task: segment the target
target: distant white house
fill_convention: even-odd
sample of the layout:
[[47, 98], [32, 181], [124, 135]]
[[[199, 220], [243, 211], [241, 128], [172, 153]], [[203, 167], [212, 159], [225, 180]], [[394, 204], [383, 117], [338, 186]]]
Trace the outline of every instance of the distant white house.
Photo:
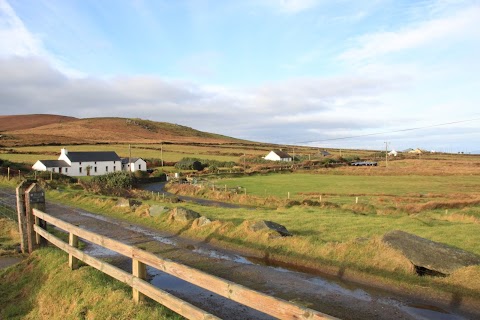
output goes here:
[[271, 151], [269, 151], [271, 152], [264, 157], [265, 160], [278, 161], [292, 161], [292, 157], [287, 153], [281, 150], [276, 149]]
[[398, 152], [393, 149], [388, 153], [389, 156], [393, 156], [396, 157], [398, 153]]
[[130, 158], [130, 164], [129, 162], [129, 158], [123, 158], [121, 159], [122, 163], [122, 170], [125, 171], [129, 171], [133, 172], [138, 171], [146, 171], [147, 167], [146, 161], [140, 158]]
[[[94, 176], [107, 174], [113, 172], [123, 171], [124, 169], [121, 158], [113, 151], [85, 152], [70, 152], [66, 149], [62, 148], [58, 160], [39, 160], [31, 167], [35, 170], [40, 171], [50, 171], [72, 176]], [[146, 162], [141, 159], [137, 158], [136, 167], [132, 166], [132, 172], [138, 170], [146, 171]]]

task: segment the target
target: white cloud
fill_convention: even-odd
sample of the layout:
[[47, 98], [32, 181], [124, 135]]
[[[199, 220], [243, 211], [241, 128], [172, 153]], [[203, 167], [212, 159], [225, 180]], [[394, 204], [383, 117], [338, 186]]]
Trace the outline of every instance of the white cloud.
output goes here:
[[43, 47], [40, 37], [32, 35], [27, 29], [21, 20], [17, 16], [11, 6], [4, 0], [0, 0], [0, 56], [8, 56], [13, 55], [24, 56], [35, 55], [37, 56], [46, 55], [46, 51]]
[[[315, 7], [321, 2], [318, 0], [262, 0], [261, 3], [281, 13], [288, 14], [295, 14]], [[253, 3], [258, 4], [258, 0]]]
[[345, 61], [358, 61], [369, 60], [406, 50], [429, 46], [433, 43], [437, 45], [446, 45], [444, 41], [456, 41], [458, 37], [463, 38], [470, 37], [472, 41], [476, 41], [475, 34], [478, 35], [480, 31], [480, 6], [474, 6], [458, 12], [451, 16], [425, 21], [418, 24], [410, 25], [398, 31], [383, 31], [363, 35], [353, 39], [354, 45], [349, 49], [339, 55], [339, 59]]

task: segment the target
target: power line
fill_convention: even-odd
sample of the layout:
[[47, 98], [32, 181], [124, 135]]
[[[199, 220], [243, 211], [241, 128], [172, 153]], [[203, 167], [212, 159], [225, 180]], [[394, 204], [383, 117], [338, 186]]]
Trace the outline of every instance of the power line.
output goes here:
[[332, 138], [319, 140], [306, 141], [298, 142], [294, 142], [299, 144], [304, 143], [308, 143], [321, 142], [330, 141], [341, 140], [357, 138], [385, 134], [390, 133], [394, 133], [410, 131], [436, 127], [449, 125], [461, 123], [470, 122], [480, 120], [480, 118], [473, 118], [475, 119], [471, 119], [451, 122], [432, 125], [426, 126], [418, 127], [388, 131], [373, 133], [358, 135], [352, 136], [348, 136], [336, 138]]

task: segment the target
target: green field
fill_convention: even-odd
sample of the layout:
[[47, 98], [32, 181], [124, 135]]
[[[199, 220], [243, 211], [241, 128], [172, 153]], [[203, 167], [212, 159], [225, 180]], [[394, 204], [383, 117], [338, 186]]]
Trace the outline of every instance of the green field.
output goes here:
[[476, 193], [480, 193], [480, 176], [359, 176], [339, 175], [297, 173], [293, 174], [280, 174], [260, 175], [237, 178], [221, 179], [217, 180], [217, 184], [226, 185], [230, 188], [240, 186], [247, 189], [248, 193], [261, 196], [268, 195], [280, 197], [286, 197], [289, 191], [292, 196], [304, 193], [333, 194], [342, 195], [391, 195], [400, 196], [415, 193], [419, 194]]

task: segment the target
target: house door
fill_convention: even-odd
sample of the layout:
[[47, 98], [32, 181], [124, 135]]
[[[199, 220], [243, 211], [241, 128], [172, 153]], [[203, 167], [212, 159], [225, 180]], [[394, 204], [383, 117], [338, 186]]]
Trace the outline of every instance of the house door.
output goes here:
[[60, 166], [59, 171], [60, 175], [62, 172], [62, 168]]

